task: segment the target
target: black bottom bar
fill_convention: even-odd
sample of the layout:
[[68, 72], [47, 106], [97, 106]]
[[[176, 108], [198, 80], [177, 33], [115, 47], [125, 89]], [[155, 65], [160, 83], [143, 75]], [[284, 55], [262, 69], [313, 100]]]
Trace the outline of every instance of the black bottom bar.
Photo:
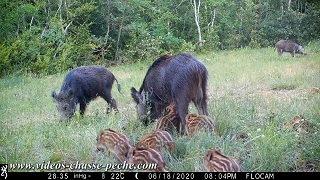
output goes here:
[[133, 180], [137, 179], [146, 180], [144, 179], [153, 180], [169, 180], [173, 179], [184, 180], [202, 179], [207, 180], [226, 180], [241, 179], [247, 180], [260, 179], [264, 180], [273, 179], [277, 180], [290, 178], [295, 179], [308, 179], [308, 180], [320, 178], [320, 172], [243, 172], [239, 173], [229, 172], [224, 173], [198, 172], [133, 172], [2, 172], [0, 178], [1, 179], [35, 179], [58, 180], [72, 180], [77, 179], [79, 180], [84, 179], [105, 180]]

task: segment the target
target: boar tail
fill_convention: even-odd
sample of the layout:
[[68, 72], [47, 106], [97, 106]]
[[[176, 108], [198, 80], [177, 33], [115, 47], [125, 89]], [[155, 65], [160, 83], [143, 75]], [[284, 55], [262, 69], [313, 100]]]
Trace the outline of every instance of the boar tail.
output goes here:
[[117, 81], [117, 85], [118, 93], [119, 91], [122, 95], [121, 88], [121, 87], [117, 79], [115, 77], [116, 83]]

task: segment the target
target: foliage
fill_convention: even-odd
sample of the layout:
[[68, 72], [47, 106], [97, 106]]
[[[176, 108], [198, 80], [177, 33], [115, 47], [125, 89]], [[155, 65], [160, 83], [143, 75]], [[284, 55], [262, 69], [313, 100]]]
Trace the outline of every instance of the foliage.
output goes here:
[[[2, 0], [0, 4], [1, 11], [0, 36], [1, 47], [0, 54], [2, 58], [1, 63], [0, 76], [7, 75], [13, 72], [43, 74], [52, 74], [78, 66], [90, 64], [103, 64], [107, 66], [114, 64], [127, 63], [149, 59], [154, 59], [163, 54], [193, 51], [198, 39], [197, 27], [195, 23], [194, 10], [191, 1], [152, 1], [148, 0], [130, 1], [90, 0], [74, 0], [70, 1], [64, 0], [34, 1]], [[248, 47], [259, 48], [272, 46], [280, 39], [285, 39], [289, 38], [297, 41], [302, 44], [307, 44], [311, 41], [320, 37], [320, 5], [319, 1], [293, 0], [283, 0], [279, 1], [271, 0], [258, 1], [254, 0], [237, 1], [221, 0], [202, 0], [199, 7], [199, 24], [202, 36], [206, 41], [197, 53]]]

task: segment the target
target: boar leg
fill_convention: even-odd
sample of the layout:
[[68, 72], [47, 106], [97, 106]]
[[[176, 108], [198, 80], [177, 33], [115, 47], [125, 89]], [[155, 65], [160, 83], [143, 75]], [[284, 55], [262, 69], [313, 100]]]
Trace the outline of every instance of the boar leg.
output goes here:
[[81, 101], [80, 104], [80, 115], [83, 117], [84, 114], [86, 109], [86, 105], [87, 105], [85, 101]]

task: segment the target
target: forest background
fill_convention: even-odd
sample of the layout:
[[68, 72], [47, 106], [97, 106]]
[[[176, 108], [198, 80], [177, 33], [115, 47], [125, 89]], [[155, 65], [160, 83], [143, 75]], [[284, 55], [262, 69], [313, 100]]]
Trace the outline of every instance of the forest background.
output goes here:
[[[0, 15], [1, 19], [0, 28], [0, 77], [13, 73], [17, 74], [42, 74], [46, 75], [53, 74], [83, 65], [97, 64], [106, 66], [139, 61], [147, 59], [153, 59], [167, 53], [175, 53], [193, 51], [206, 52], [247, 47], [257, 48], [274, 46], [279, 39], [292, 39], [303, 45], [307, 45], [311, 41], [320, 37], [320, 2], [316, 0], [170, 0], [123, 0], [119, 1], [105, 0], [1, 0], [0, 5]], [[196, 46], [197, 42], [204, 41], [200, 46]]]

